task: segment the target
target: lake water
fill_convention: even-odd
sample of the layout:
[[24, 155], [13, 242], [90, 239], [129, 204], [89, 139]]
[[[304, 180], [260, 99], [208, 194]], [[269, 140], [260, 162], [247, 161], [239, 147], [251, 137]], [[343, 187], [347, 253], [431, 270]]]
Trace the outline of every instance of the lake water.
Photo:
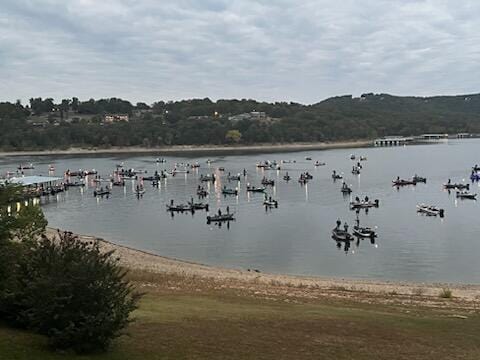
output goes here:
[[[54, 164], [59, 175], [67, 169], [97, 169], [104, 178], [112, 173], [116, 164], [123, 162], [125, 168], [146, 169], [151, 176], [155, 170], [174, 168], [172, 164], [200, 162], [201, 168], [188, 174], [180, 174], [163, 180], [158, 189], [145, 182], [146, 194], [140, 200], [134, 195], [135, 181], [127, 181], [126, 188], [114, 187], [108, 199], [94, 198], [92, 185], [84, 189], [74, 188], [41, 202], [50, 226], [103, 237], [114, 242], [166, 256], [208, 264], [237, 268], [254, 268], [265, 272], [357, 278], [436, 282], [480, 283], [480, 267], [477, 263], [480, 255], [480, 209], [477, 201], [456, 199], [455, 194], [444, 191], [442, 185], [449, 177], [454, 182], [469, 182], [470, 167], [480, 162], [480, 140], [454, 140], [442, 144], [381, 148], [343, 149], [265, 154], [166, 156], [167, 164], [156, 164], [156, 155], [123, 155], [6, 157], [0, 158], [0, 173], [15, 169], [21, 163], [34, 163], [36, 169], [24, 173], [48, 174], [48, 164]], [[331, 231], [338, 217], [353, 226], [356, 214], [349, 209], [350, 197], [343, 197], [340, 191], [341, 181], [333, 182], [331, 175], [333, 169], [343, 173], [348, 184], [352, 185], [354, 196], [380, 200], [380, 208], [360, 213], [361, 224], [378, 227], [378, 237], [373, 244], [369, 239], [354, 241], [347, 250], [331, 238]], [[210, 195], [202, 201], [209, 202], [211, 213], [228, 205], [235, 213], [236, 221], [221, 227], [206, 223], [206, 213], [202, 211], [171, 216], [165, 208], [171, 198], [178, 202], [186, 202], [195, 195], [200, 175], [215, 172], [219, 177], [217, 183], [209, 187]], [[275, 180], [275, 187], [268, 192], [279, 201], [279, 208], [266, 211], [262, 204], [264, 195], [245, 192], [246, 182], [258, 186], [264, 175]], [[397, 189], [390, 182], [396, 177], [409, 178], [416, 173], [428, 178], [428, 183]], [[418, 203], [433, 204], [445, 209], [444, 219], [422, 216], [415, 211]], [[265, 171], [256, 168], [255, 163], [265, 160], [296, 160], [282, 165], [282, 171]], [[351, 169], [355, 162], [350, 160], [350, 153], [366, 156], [360, 176], [351, 175]], [[240, 172], [245, 168], [249, 175], [239, 183], [227, 183], [226, 174]], [[239, 196], [223, 197], [220, 191], [225, 183], [230, 187], [240, 186]], [[303, 170], [313, 174], [313, 180], [303, 187], [296, 181]], [[314, 160], [326, 162], [326, 166], [315, 168]], [[288, 183], [282, 179], [286, 171], [293, 177]], [[471, 190], [476, 193], [479, 187], [477, 183], [471, 185]], [[218, 172], [218, 167], [225, 167], [225, 173]]]

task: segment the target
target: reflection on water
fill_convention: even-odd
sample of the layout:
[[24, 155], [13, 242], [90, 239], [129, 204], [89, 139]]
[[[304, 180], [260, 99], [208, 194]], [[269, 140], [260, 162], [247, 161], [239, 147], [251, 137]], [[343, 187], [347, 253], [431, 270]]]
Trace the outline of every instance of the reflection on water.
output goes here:
[[[471, 167], [480, 161], [480, 140], [461, 140], [436, 145], [384, 148], [344, 149], [290, 153], [220, 156], [207, 156], [193, 155], [188, 157], [168, 156], [165, 163], [155, 161], [158, 155], [41, 156], [0, 158], [0, 173], [16, 169], [20, 163], [34, 163], [35, 170], [24, 170], [25, 174], [48, 174], [49, 165], [54, 165], [57, 176], [68, 169], [97, 169], [101, 179], [109, 179], [118, 163], [126, 168], [143, 169], [151, 176], [156, 171], [172, 171], [175, 163], [191, 164], [198, 161], [200, 167], [162, 179], [154, 186], [145, 180], [145, 194], [137, 197], [138, 180], [126, 180], [125, 186], [113, 186], [108, 197], [94, 197], [94, 176], [89, 176], [85, 187], [72, 187], [65, 192], [42, 198], [41, 203], [51, 226], [103, 237], [122, 244], [164, 255], [208, 264], [242, 268], [255, 268], [265, 272], [420, 281], [444, 281], [480, 283], [480, 267], [475, 266], [480, 252], [480, 226], [478, 201], [457, 199], [455, 190], [451, 194], [442, 188], [449, 178], [454, 182], [470, 182]], [[362, 225], [375, 228], [379, 236], [337, 243], [331, 239], [332, 228], [339, 217], [353, 226], [357, 213], [349, 208], [357, 196], [361, 199], [380, 199], [378, 208], [362, 208], [359, 214]], [[192, 197], [198, 202], [208, 203], [209, 211], [198, 210], [172, 214], [165, 207], [172, 199], [178, 204], [191, 202]], [[266, 195], [279, 202], [277, 207], [265, 207], [265, 194], [246, 191], [246, 185], [261, 187], [263, 177], [273, 180], [275, 186], [267, 186]], [[445, 218], [422, 216], [416, 212], [416, 205], [423, 203], [445, 209]], [[207, 224], [207, 217], [227, 208], [236, 216], [234, 221]], [[410, 179], [415, 173], [429, 178], [416, 186], [392, 187], [392, 179]], [[352, 152], [369, 158], [362, 162], [361, 175], [351, 174], [356, 162], [349, 159]], [[255, 165], [266, 160], [276, 160], [282, 170], [259, 169]], [[215, 174], [217, 181], [199, 183], [200, 175]], [[307, 171], [314, 177], [303, 184], [297, 180]], [[352, 188], [352, 194], [341, 194], [343, 180]], [[197, 195], [198, 184], [204, 186], [207, 193], [201, 200]], [[222, 194], [224, 187], [239, 190], [237, 195]], [[478, 182], [470, 183], [470, 192], [479, 192]], [[227, 179], [229, 174], [241, 174], [240, 181]], [[342, 175], [342, 180], [331, 179], [333, 170]], [[326, 162], [326, 166], [315, 166], [315, 161]], [[284, 179], [288, 171], [290, 182]]]

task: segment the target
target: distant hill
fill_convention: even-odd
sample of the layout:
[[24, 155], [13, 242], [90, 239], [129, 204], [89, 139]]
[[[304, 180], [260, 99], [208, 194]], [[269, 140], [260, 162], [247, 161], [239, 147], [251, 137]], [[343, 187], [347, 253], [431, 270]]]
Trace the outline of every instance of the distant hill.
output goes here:
[[[480, 133], [480, 94], [425, 97], [402, 97], [385, 94], [366, 93], [359, 97], [345, 96], [333, 97], [312, 105], [285, 102], [267, 103], [248, 99], [211, 101], [207, 98], [168, 102], [160, 101], [150, 105], [143, 103], [132, 104], [128, 101], [117, 98], [81, 101], [77, 98], [64, 99], [57, 105], [53, 99], [32, 98], [27, 106], [5, 102], [0, 104], [0, 150], [23, 150], [77, 147], [142, 146], [150, 147], [174, 145], [281, 143], [366, 139], [389, 135], [416, 135], [424, 133], [456, 133], [461, 132]], [[105, 123], [108, 114], [110, 119], [125, 119], [122, 121]]]

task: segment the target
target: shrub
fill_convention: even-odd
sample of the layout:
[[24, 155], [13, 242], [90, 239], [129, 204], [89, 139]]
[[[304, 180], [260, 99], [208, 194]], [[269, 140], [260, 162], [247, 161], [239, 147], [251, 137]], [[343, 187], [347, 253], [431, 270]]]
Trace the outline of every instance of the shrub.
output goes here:
[[57, 349], [72, 349], [79, 353], [84, 353], [106, 349], [114, 338], [120, 335], [122, 330], [129, 322], [129, 315], [135, 308], [140, 295], [134, 291], [133, 287], [125, 278], [126, 273], [118, 264], [118, 259], [113, 257], [113, 252], [101, 252], [98, 242], [84, 242], [70, 233], [59, 233], [58, 238], [52, 239], [45, 237], [35, 246], [30, 249], [28, 254], [21, 263], [15, 294], [14, 304], [20, 309], [15, 320], [21, 325], [47, 336], [51, 345]]
[[444, 298], [448, 298], [448, 299], [453, 297], [452, 292], [450, 289], [445, 288], [440, 292], [439, 297]]

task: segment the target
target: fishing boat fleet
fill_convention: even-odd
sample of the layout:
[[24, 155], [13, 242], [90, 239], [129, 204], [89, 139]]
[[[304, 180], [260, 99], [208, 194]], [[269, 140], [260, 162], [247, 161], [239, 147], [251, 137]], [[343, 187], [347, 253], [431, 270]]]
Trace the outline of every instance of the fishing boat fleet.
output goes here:
[[[35, 189], [29, 188], [29, 196], [48, 196], [55, 195], [73, 188], [79, 188], [84, 192], [93, 187], [92, 196], [98, 199], [107, 199], [115, 193], [114, 187], [125, 188], [131, 181], [134, 195], [140, 200], [149, 191], [146, 186], [149, 182], [153, 188], [161, 187], [162, 182], [177, 177], [181, 174], [186, 176], [192, 173], [198, 183], [192, 192], [199, 200], [190, 195], [187, 202], [179, 202], [172, 199], [164, 206], [170, 215], [206, 211], [206, 224], [217, 224], [228, 223], [236, 220], [236, 213], [228, 207], [211, 212], [210, 205], [207, 199], [212, 190], [226, 197], [238, 197], [242, 188], [245, 193], [250, 194], [260, 193], [264, 199], [258, 202], [267, 210], [275, 211], [279, 206], [279, 200], [274, 197], [276, 184], [283, 179], [286, 184], [293, 179], [288, 170], [289, 164], [304, 164], [293, 160], [272, 161], [268, 160], [255, 163], [255, 168], [263, 174], [257, 185], [251, 183], [246, 169], [238, 173], [228, 172], [222, 166], [212, 169], [210, 160], [207, 161], [209, 172], [201, 172], [202, 168], [200, 162], [188, 163], [173, 163], [170, 170], [158, 168], [169, 163], [165, 158], [157, 158], [151, 162], [157, 163], [157, 167], [152, 173], [145, 169], [126, 168], [123, 162], [116, 165], [109, 175], [102, 175], [95, 169], [65, 170], [62, 181], [56, 185], [40, 186]], [[356, 195], [352, 185], [346, 182], [344, 173], [334, 169], [331, 175], [334, 183], [338, 180], [342, 181], [340, 191], [344, 196], [349, 197], [348, 208], [356, 213], [355, 224], [351, 227], [345, 222], [338, 220], [332, 232], [332, 238], [340, 242], [349, 242], [355, 239], [374, 238], [378, 236], [377, 227], [360, 224], [360, 213], [380, 208], [380, 200]], [[470, 192], [470, 184], [464, 182], [454, 182], [450, 179], [441, 186], [448, 192], [455, 191], [455, 199], [476, 200], [478, 194]], [[414, 173], [411, 178], [397, 178], [392, 181], [392, 186], [398, 189], [403, 187], [416, 186], [420, 184], [427, 184], [427, 178]], [[444, 218], [445, 210], [431, 204], [420, 203], [415, 207], [418, 213], [426, 216]], [[356, 177], [368, 169], [366, 157], [351, 154], [349, 159], [355, 162], [350, 173]], [[302, 170], [298, 176], [298, 182], [302, 187], [314, 179], [314, 175], [307, 170]], [[7, 172], [7, 179], [24, 171], [36, 169], [33, 163], [19, 165], [16, 172]], [[470, 181], [475, 182], [480, 180], [480, 166], [476, 165], [471, 168]], [[315, 168], [326, 166], [325, 162], [306, 156], [305, 160]], [[54, 174], [55, 166], [51, 163], [48, 167], [48, 174]], [[277, 177], [267, 176], [276, 172]]]

